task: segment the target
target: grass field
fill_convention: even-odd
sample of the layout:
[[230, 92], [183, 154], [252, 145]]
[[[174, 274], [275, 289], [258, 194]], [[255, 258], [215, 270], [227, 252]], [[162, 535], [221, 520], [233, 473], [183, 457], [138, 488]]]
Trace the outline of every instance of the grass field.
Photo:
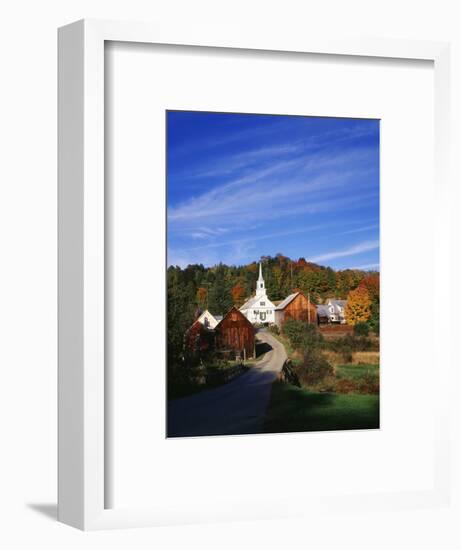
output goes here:
[[379, 428], [379, 395], [373, 395], [318, 393], [299, 388], [283, 382], [274, 382], [269, 406], [266, 415], [264, 431], [269, 433], [317, 431], [363, 429], [374, 429]]
[[374, 375], [379, 376], [379, 365], [361, 364], [345, 364], [341, 365], [337, 365], [335, 368], [336, 377], [340, 379], [344, 378], [351, 379], [355, 380], [360, 379], [367, 375]]

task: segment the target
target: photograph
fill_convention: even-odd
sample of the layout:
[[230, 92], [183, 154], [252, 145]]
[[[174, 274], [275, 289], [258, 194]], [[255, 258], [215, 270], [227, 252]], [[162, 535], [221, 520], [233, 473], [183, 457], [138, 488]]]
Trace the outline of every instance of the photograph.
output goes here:
[[167, 342], [166, 359], [166, 438], [380, 429], [380, 119], [344, 118], [325, 116], [167, 110], [166, 115], [166, 213], [167, 223], [166, 286], [167, 303], [166, 320]]

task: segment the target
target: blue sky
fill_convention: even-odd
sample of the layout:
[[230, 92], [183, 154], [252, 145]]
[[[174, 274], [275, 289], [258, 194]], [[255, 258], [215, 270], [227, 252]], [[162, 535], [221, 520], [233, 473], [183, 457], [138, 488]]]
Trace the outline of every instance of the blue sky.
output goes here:
[[379, 269], [379, 121], [373, 120], [169, 111], [167, 115], [168, 237], [168, 265], [185, 266], [193, 262], [211, 266], [221, 262], [233, 265], [241, 265], [257, 260], [263, 255], [283, 254], [294, 259], [301, 258], [338, 269], [354, 268]]

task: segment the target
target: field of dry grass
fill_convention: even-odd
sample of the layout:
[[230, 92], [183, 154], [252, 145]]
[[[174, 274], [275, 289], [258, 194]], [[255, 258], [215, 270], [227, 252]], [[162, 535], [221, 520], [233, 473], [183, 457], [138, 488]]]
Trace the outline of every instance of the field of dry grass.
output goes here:
[[328, 339], [340, 338], [345, 336], [349, 334], [353, 334], [353, 327], [348, 325], [336, 324], [329, 325], [319, 325], [319, 332], [323, 335], [325, 339], [330, 340]]
[[380, 365], [380, 351], [363, 351], [361, 352], [355, 352], [351, 355], [353, 359], [352, 362], [359, 365], [366, 364]]
[[[380, 351], [364, 351], [362, 352], [352, 352], [352, 359], [351, 363], [359, 365], [366, 364], [380, 365]], [[326, 359], [334, 366], [339, 365], [344, 363], [344, 358], [342, 354], [328, 350], [321, 351]]]

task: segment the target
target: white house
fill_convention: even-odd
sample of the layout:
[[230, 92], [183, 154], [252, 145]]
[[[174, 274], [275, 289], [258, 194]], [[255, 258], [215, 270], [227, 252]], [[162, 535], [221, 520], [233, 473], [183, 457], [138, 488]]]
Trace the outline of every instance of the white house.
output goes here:
[[259, 269], [259, 277], [256, 284], [256, 294], [240, 307], [240, 310], [250, 322], [254, 324], [259, 323], [267, 323], [271, 324], [275, 322], [275, 306], [267, 297], [264, 280], [262, 276], [262, 267], [260, 262]]
[[207, 310], [206, 310], [198, 317], [197, 321], [199, 322], [207, 328], [213, 330], [222, 319], [222, 316], [215, 316], [212, 314]]
[[329, 318], [330, 322], [334, 322], [343, 324], [346, 322], [345, 315], [345, 308], [347, 301], [345, 300], [328, 299], [325, 305], [328, 309], [329, 313]]

